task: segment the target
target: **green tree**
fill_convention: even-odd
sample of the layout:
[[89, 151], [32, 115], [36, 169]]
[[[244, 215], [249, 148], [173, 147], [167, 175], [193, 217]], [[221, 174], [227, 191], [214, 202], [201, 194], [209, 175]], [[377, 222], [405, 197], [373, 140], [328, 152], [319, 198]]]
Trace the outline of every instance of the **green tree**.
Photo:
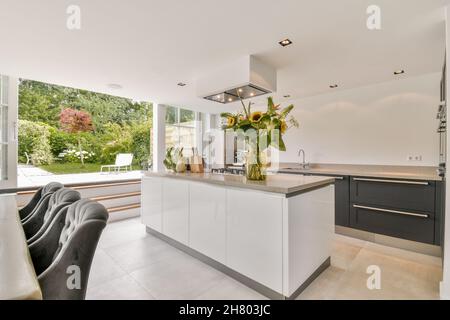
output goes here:
[[50, 133], [48, 125], [25, 120], [19, 120], [19, 129], [18, 142], [19, 140], [18, 149], [19, 159], [22, 163], [26, 161], [26, 154], [31, 157], [31, 161], [33, 165], [51, 164], [53, 161], [49, 139]]
[[67, 108], [61, 111], [60, 118], [60, 124], [62, 129], [67, 132], [73, 134], [77, 134], [77, 139], [79, 154], [82, 166], [84, 168], [84, 158], [82, 146], [82, 140], [81, 133], [93, 131], [93, 126], [91, 117], [89, 113], [69, 108]]

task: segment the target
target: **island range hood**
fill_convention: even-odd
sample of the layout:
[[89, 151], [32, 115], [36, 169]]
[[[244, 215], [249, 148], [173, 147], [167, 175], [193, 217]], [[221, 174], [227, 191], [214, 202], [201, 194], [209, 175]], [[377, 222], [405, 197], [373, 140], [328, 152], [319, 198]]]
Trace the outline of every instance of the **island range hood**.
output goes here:
[[231, 103], [239, 100], [239, 98], [246, 99], [270, 93], [276, 91], [276, 70], [269, 65], [265, 64], [255, 57], [250, 55], [239, 59], [222, 67], [217, 69], [203, 77], [197, 80], [197, 88], [198, 96], [211, 101], [222, 103]]

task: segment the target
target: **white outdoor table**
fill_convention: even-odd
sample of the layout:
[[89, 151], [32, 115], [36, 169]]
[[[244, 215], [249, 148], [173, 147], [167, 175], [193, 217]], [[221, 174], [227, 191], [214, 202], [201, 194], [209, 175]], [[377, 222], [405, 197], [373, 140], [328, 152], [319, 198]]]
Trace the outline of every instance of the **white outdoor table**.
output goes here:
[[15, 194], [5, 194], [0, 196], [0, 300], [11, 299], [42, 299], [42, 294], [30, 255], [25, 236], [19, 216]]

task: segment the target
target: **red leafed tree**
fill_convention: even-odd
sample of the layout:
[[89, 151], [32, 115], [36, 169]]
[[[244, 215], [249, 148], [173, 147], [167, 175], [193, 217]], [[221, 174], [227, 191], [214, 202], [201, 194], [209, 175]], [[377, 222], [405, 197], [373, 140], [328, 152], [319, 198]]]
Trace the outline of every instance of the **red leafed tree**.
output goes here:
[[69, 133], [73, 133], [78, 135], [78, 147], [80, 155], [81, 164], [84, 166], [84, 157], [82, 148], [81, 137], [80, 133], [93, 131], [94, 127], [93, 126], [92, 119], [90, 114], [86, 112], [70, 108], [66, 108], [61, 111], [60, 116], [60, 123], [61, 129]]

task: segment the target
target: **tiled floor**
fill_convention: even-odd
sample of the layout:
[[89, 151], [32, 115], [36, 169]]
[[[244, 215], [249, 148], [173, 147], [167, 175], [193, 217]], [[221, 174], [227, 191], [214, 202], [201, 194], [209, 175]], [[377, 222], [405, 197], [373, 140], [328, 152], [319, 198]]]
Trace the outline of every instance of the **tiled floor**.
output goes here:
[[[87, 295], [87, 299], [266, 299], [261, 295], [229, 277], [146, 233], [143, 225], [135, 218], [109, 224], [102, 235], [92, 266]], [[439, 299], [438, 291], [441, 274], [441, 259], [342, 236], [336, 235], [332, 255], [332, 266], [325, 271], [300, 295], [298, 299]], [[369, 290], [366, 285], [369, 275], [366, 270], [369, 265], [378, 265], [381, 271], [381, 290]]]

